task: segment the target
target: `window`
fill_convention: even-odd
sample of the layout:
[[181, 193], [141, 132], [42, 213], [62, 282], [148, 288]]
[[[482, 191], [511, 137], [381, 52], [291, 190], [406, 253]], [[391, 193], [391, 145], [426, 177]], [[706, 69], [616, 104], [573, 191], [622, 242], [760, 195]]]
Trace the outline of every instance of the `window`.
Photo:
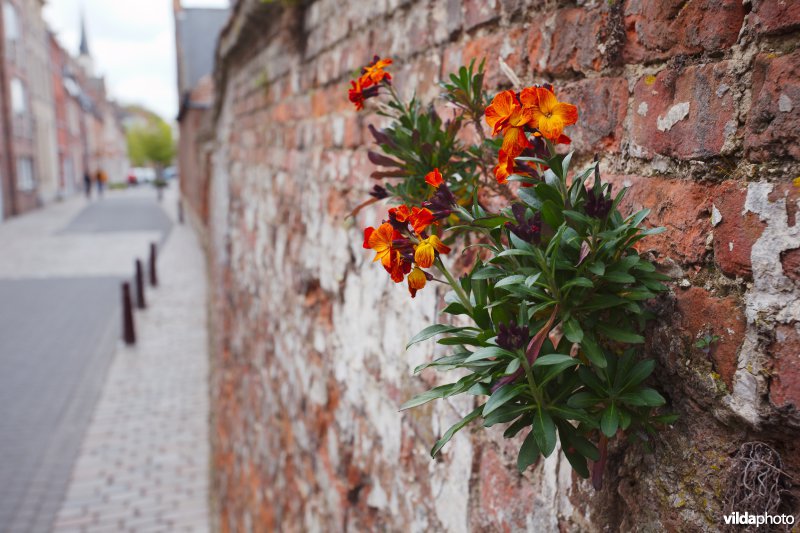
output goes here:
[[18, 158], [17, 163], [17, 189], [21, 191], [31, 191], [35, 189], [35, 183], [32, 158], [26, 157]]
[[26, 92], [25, 87], [21, 80], [17, 78], [11, 79], [11, 96], [12, 110], [15, 115], [19, 115], [26, 114], [28, 109]]
[[19, 20], [16, 8], [11, 3], [6, 0], [3, 5], [3, 13], [5, 36], [6, 40], [11, 41], [18, 41], [20, 38], [20, 27]]

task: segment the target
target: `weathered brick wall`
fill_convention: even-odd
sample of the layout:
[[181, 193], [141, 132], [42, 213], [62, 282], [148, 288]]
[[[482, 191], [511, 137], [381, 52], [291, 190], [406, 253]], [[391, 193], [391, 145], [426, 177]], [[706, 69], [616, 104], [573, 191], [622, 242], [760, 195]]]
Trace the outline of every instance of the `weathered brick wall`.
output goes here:
[[[783, 456], [788, 474], [800, 481], [800, 225], [796, 221], [800, 192], [790, 181], [800, 174], [800, 4], [787, 0], [471, 0], [319, 0], [288, 7], [240, 0], [220, 42], [209, 228], [214, 286], [214, 487], [221, 530], [499, 530], [699, 530], [718, 526], [732, 457], [743, 441], [765, 440]], [[639, 446], [617, 445], [611, 452], [605, 488], [600, 493], [572, 475], [568, 464], [554, 456], [520, 476], [513, 467], [519, 442], [505, 442], [499, 431], [463, 431], [434, 463], [426, 453], [436, 437], [470, 407], [458, 400], [400, 414], [396, 406], [434, 381], [437, 376], [412, 377], [411, 368], [432, 356], [433, 344], [404, 353], [406, 339], [433, 320], [441, 306], [436, 293], [425, 290], [412, 302], [403, 286], [394, 286], [361, 248], [360, 228], [380, 220], [380, 209], [365, 209], [354, 222], [345, 217], [371, 186], [366, 125], [375, 118], [355, 113], [345, 96], [348, 76], [375, 53], [395, 58], [394, 78], [402, 93], [434, 98], [437, 80], [474, 57], [487, 56], [491, 90], [508, 85], [499, 68], [500, 57], [527, 82], [553, 81], [563, 98], [580, 106], [581, 122], [570, 131], [581, 161], [600, 151], [603, 171], [618, 184], [632, 187], [626, 206], [653, 208], [652, 221], [670, 230], [645, 242], [663, 270], [675, 276], [674, 292], [653, 304], [660, 318], [648, 334], [647, 351], [660, 362], [656, 382], [682, 417], [646, 454]], [[705, 332], [720, 336], [708, 355], [693, 345]]]

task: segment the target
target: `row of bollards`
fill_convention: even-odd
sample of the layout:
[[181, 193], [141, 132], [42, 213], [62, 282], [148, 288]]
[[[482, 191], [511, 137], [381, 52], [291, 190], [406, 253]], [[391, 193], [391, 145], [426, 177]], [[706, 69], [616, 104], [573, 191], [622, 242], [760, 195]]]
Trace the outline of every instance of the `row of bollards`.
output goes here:
[[[128, 345], [135, 345], [136, 339], [133, 305], [130, 282], [122, 282], [123, 341]], [[136, 307], [141, 310], [146, 308], [143, 265], [141, 259], [136, 259], [135, 264], [135, 277], [134, 277], [136, 301]], [[149, 279], [152, 287], [158, 286], [157, 265], [157, 247], [156, 243], [151, 243], [150, 247], [149, 268]]]

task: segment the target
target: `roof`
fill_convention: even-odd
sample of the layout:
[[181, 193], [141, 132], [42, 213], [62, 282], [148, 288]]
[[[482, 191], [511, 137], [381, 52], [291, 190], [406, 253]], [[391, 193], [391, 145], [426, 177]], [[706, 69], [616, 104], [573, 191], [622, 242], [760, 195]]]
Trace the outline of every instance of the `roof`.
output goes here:
[[180, 50], [178, 60], [181, 74], [179, 91], [182, 95], [194, 88], [202, 78], [212, 73], [214, 69], [215, 52], [219, 34], [227, 21], [231, 10], [227, 8], [184, 8], [177, 15], [176, 28]]

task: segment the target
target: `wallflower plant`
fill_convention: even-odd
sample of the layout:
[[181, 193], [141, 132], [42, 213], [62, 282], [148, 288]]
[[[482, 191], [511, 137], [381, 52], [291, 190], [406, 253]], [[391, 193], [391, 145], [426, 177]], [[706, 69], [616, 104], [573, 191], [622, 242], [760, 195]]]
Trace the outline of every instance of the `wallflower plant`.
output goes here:
[[[380, 74], [392, 61], [376, 58], [353, 83], [350, 98], [359, 109], [384, 88], [391, 99], [378, 110], [393, 121], [383, 130], [371, 129], [384, 154], [371, 153], [372, 161], [393, 170], [376, 172], [372, 177], [396, 179], [393, 183], [375, 188], [372, 202], [385, 199], [400, 204], [389, 209], [381, 225], [364, 230], [364, 247], [372, 249], [395, 283], [406, 279], [412, 297], [435, 278], [431, 270], [438, 270], [450, 288], [443, 313], [469, 325], [434, 324], [410, 340], [408, 346], [433, 338], [453, 351], [415, 369], [416, 374], [428, 367], [443, 372], [459, 369], [459, 380], [434, 387], [403, 404], [403, 410], [435, 400], [464, 394], [474, 396], [477, 407], [445, 432], [430, 451], [434, 457], [456, 432], [474, 421], [486, 427], [504, 425], [504, 437], [522, 439], [517, 462], [520, 472], [559, 448], [577, 473], [601, 486], [609, 440], [622, 435], [647, 441], [660, 425], [671, 422], [675, 416], [658, 412], [666, 400], [646, 383], [656, 362], [641, 358], [642, 331], [651, 315], [645, 302], [668, 288], [661, 283], [669, 279], [636, 250], [638, 241], [663, 229], [642, 227], [647, 210], [625, 216], [618, 209], [626, 189], [613, 194], [611, 185], [601, 180], [598, 160], [579, 172], [571, 171], [572, 153], [561, 155], [556, 147], [571, 142], [563, 131], [578, 121], [577, 107], [558, 100], [553, 86], [543, 85], [499, 92], [489, 104], [483, 89], [483, 65], [464, 67], [443, 86], [445, 97], [457, 110], [453, 119], [444, 123], [433, 110], [422, 111], [420, 102], [402, 103], [392, 87], [389, 74]], [[458, 280], [446, 267], [441, 256], [451, 253], [451, 247], [479, 248], [471, 267]], [[497, 212], [489, 212], [477, 199], [482, 186], [508, 203]], [[465, 122], [477, 126], [477, 141], [467, 147], [455, 136]], [[484, 137], [481, 120], [485, 120], [495, 139]], [[508, 182], [519, 182], [514, 192], [506, 186]]]

